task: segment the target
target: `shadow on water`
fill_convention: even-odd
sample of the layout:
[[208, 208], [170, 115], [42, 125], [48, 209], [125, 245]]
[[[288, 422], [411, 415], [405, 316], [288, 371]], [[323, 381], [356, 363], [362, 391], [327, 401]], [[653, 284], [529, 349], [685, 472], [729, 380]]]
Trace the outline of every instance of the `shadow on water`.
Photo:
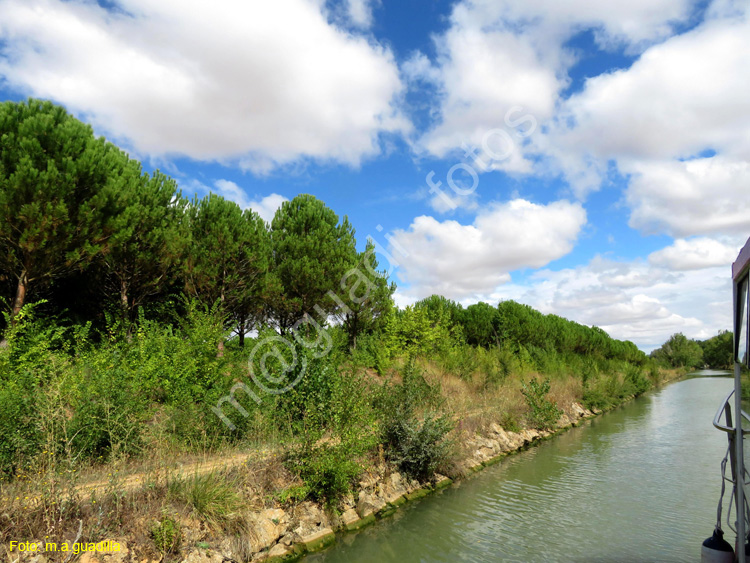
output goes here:
[[644, 396], [620, 408], [511, 457], [450, 488], [404, 508], [395, 515], [359, 533], [340, 536], [338, 544], [326, 552], [306, 557], [305, 562], [330, 562], [535, 561], [684, 561], [699, 559], [701, 542], [712, 533], [721, 482], [719, 466], [727, 446], [726, 437], [712, 427], [713, 414], [733, 384], [727, 373], [699, 373]]

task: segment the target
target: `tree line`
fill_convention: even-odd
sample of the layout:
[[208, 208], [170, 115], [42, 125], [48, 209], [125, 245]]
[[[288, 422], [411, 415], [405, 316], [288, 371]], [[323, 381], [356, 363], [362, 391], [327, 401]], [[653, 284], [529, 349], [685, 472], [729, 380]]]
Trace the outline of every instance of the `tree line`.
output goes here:
[[[62, 313], [77, 321], [104, 325], [106, 313], [130, 330], [140, 307], [159, 315], [159, 309], [182, 293], [220, 311], [227, 327], [237, 334], [241, 347], [247, 332], [263, 322], [286, 332], [307, 315], [339, 316], [353, 346], [370, 321], [387, 309], [395, 286], [378, 273], [372, 245], [358, 253], [352, 225], [310, 194], [284, 202], [269, 225], [254, 212], [212, 193], [201, 199], [184, 197], [173, 179], [158, 171], [150, 174], [118, 147], [93, 133], [93, 129], [50, 102], [31, 99], [23, 103], [6, 102], [0, 105], [0, 290], [11, 323], [29, 300], [47, 300], [49, 313]], [[347, 279], [347, 272], [363, 264], [358, 279]], [[339, 299], [330, 299], [332, 290]]]
[[[177, 451], [212, 450], [244, 439], [259, 441], [306, 435], [311, 448], [299, 470], [306, 480], [332, 471], [371, 446], [389, 443], [405, 461], [414, 452], [436, 447], [450, 426], [448, 417], [420, 418], [426, 409], [440, 410], [444, 398], [438, 382], [422, 373], [424, 364], [458, 383], [471, 398], [504, 396], [503, 426], [515, 429], [525, 422], [524, 406], [508, 408], [521, 388], [538, 408], [553, 383], [566, 401], [579, 400], [593, 408], [607, 408], [646, 391], [661, 380], [654, 362], [631, 342], [613, 339], [600, 328], [587, 326], [511, 301], [463, 305], [435, 294], [400, 310], [393, 303], [394, 284], [380, 271], [373, 242], [358, 250], [353, 225], [310, 194], [284, 202], [270, 223], [215, 194], [186, 199], [173, 179], [158, 171], [148, 174], [136, 161], [57, 105], [34, 99], [0, 104], [0, 294], [4, 307], [0, 328], [0, 436], [0, 481], [51, 460], [93, 463], [119, 456], [146, 456], [167, 446]], [[281, 336], [293, 333], [312, 317], [328, 344], [325, 355], [293, 338], [284, 339], [305, 362], [304, 378], [284, 394], [266, 393], [260, 402], [246, 401], [229, 428], [210, 408], [225, 403], [226, 394], [270, 357], [271, 381], [283, 381], [284, 361], [267, 348]], [[326, 432], [341, 439], [324, 452], [313, 448]]]
[[734, 365], [733, 342], [733, 332], [722, 330], [714, 337], [701, 341], [687, 338], [683, 333], [675, 333], [660, 347], [651, 353], [651, 357], [662, 365], [674, 368], [697, 368], [732, 369]]

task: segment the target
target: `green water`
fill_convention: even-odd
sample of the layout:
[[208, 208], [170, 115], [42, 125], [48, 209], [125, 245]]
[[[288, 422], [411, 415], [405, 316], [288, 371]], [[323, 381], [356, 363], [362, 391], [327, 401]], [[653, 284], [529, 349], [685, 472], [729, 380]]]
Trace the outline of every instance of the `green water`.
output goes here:
[[726, 436], [712, 427], [713, 414], [734, 383], [728, 377], [696, 377], [679, 381], [517, 455], [513, 455], [453, 487], [402, 508], [396, 515], [358, 533], [340, 535], [334, 548], [304, 558], [305, 563], [361, 562], [506, 561], [531, 562], [699, 561], [701, 542], [712, 533], [721, 483], [719, 465], [727, 447]]

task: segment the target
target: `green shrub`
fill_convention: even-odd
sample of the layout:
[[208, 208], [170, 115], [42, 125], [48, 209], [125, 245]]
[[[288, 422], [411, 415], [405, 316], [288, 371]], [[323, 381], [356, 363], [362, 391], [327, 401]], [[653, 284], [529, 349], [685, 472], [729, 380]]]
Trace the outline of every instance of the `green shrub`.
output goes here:
[[501, 416], [500, 421], [500, 426], [507, 431], [514, 432], [521, 432], [521, 426], [516, 416], [510, 412], [506, 412]]
[[[309, 498], [332, 505], [351, 490], [352, 485], [362, 472], [362, 468], [353, 457], [352, 449], [349, 444], [337, 445], [322, 444], [315, 446], [302, 448], [288, 458], [287, 463], [288, 467], [302, 478], [305, 484], [304, 495]], [[296, 491], [297, 496], [301, 491]]]
[[[409, 358], [401, 371], [402, 381], [397, 384], [389, 382], [381, 387], [375, 397], [374, 403], [381, 422], [381, 443], [385, 446], [388, 459], [398, 465], [400, 469], [413, 477], [423, 479], [430, 476], [440, 464], [444, 462], [449, 454], [450, 444], [444, 439], [453, 426], [448, 416], [435, 415], [434, 411], [441, 408], [444, 401], [438, 386], [430, 384], [416, 367], [413, 358]], [[427, 411], [426, 415], [420, 417], [419, 413]]]
[[30, 459], [42, 450], [43, 438], [38, 424], [39, 420], [38, 405], [38, 391], [35, 379], [30, 371], [20, 371], [15, 378], [0, 381], [0, 447], [0, 481], [12, 478], [20, 469], [25, 468]]
[[550, 389], [550, 382], [548, 378], [540, 382], [537, 378], [531, 378], [529, 381], [524, 383], [521, 391], [530, 410], [529, 415], [529, 421], [534, 428], [541, 429], [551, 429], [563, 413], [547, 396]]
[[642, 368], [632, 364], [627, 364], [625, 368], [625, 381], [634, 396], [638, 396], [646, 392], [652, 387], [652, 383], [644, 372]]
[[382, 385], [373, 395], [373, 403], [380, 420], [386, 420], [391, 417], [406, 418], [412, 417], [417, 410], [424, 409], [434, 410], [441, 408], [444, 402], [439, 386], [431, 384], [425, 379], [423, 374], [416, 366], [414, 358], [409, 356], [401, 370], [401, 383], [395, 383], [391, 380]]
[[476, 348], [465, 344], [457, 344], [443, 348], [437, 354], [437, 359], [443, 370], [464, 379], [470, 379], [474, 372], [480, 368], [481, 364], [480, 362], [481, 354]]
[[226, 476], [211, 472], [201, 475], [197, 475], [183, 482], [181, 497], [208, 525], [214, 528], [221, 529], [225, 527], [235, 519], [240, 507], [240, 498], [236, 490], [237, 483]]
[[357, 340], [357, 347], [351, 351], [351, 361], [354, 366], [358, 366], [375, 369], [380, 375], [384, 375], [392, 363], [387, 347], [383, 342], [380, 333], [360, 335]]
[[165, 554], [172, 554], [177, 553], [181, 543], [182, 537], [182, 532], [179, 523], [173, 519], [167, 516], [163, 516], [159, 521], [151, 527], [150, 534], [155, 546], [160, 553]]
[[446, 437], [453, 427], [451, 420], [446, 416], [437, 416], [433, 414], [427, 414], [421, 420], [416, 418], [391, 418], [384, 423], [383, 430], [383, 442], [387, 449], [388, 458], [397, 465], [399, 469], [412, 478], [423, 480], [430, 478], [449, 458], [451, 446]]

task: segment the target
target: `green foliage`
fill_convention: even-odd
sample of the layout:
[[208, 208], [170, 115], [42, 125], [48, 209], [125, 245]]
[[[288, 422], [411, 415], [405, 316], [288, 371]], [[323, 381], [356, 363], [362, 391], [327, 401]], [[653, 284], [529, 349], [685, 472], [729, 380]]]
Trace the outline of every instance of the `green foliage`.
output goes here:
[[503, 301], [498, 304], [497, 332], [500, 340], [520, 351], [522, 347], [533, 353], [542, 370], [550, 366], [544, 363], [552, 359], [552, 371], [560, 371], [559, 367], [565, 363], [567, 359], [573, 356], [590, 356], [594, 358], [621, 360], [632, 363], [644, 364], [648, 359], [632, 342], [615, 340], [599, 327], [587, 327], [554, 315], [544, 315], [528, 306], [509, 301]]
[[0, 480], [12, 477], [38, 452], [43, 440], [36, 418], [36, 381], [31, 372], [23, 371], [15, 378], [2, 381], [0, 388], [0, 434], [4, 437], [0, 442]]
[[733, 345], [734, 347], [733, 337], [733, 333], [729, 331], [719, 331], [718, 335], [704, 341], [698, 342], [703, 350], [703, 361], [709, 367], [715, 369], [732, 369], [734, 362]]
[[434, 358], [438, 363], [446, 372], [451, 373], [466, 380], [470, 380], [472, 376], [480, 367], [482, 357], [485, 355], [472, 347], [465, 344], [453, 344], [455, 345], [443, 347]]
[[207, 524], [215, 529], [223, 529], [235, 519], [239, 510], [241, 509], [240, 498], [236, 490], [238, 484], [227, 476], [212, 472], [201, 475], [197, 475], [184, 482], [181, 497]]
[[488, 348], [499, 344], [499, 333], [498, 329], [499, 321], [499, 314], [497, 309], [485, 303], [481, 302], [476, 304], [471, 305], [465, 309], [460, 317], [467, 343], [473, 345], [481, 346]]
[[357, 258], [353, 227], [345, 216], [340, 223], [337, 215], [322, 202], [311, 195], [302, 194], [289, 201], [285, 201], [277, 211], [271, 224], [271, 238], [273, 253], [274, 277], [278, 284], [279, 295], [270, 301], [272, 315], [282, 331], [286, 331], [307, 315], [318, 317], [316, 306], [326, 314], [333, 312], [340, 306], [327, 292], [337, 293], [346, 274], [356, 263]]
[[439, 386], [431, 384], [425, 379], [423, 374], [416, 366], [414, 356], [409, 356], [400, 371], [401, 375], [401, 381], [397, 383], [392, 380], [388, 381], [377, 390], [373, 398], [373, 402], [381, 420], [388, 417], [409, 418], [420, 410], [433, 410], [442, 407], [443, 401]]
[[402, 354], [411, 355], [432, 355], [453, 345], [458, 339], [455, 328], [450, 325], [449, 317], [442, 311], [432, 312], [426, 307], [407, 306], [405, 309], [396, 311], [387, 318], [383, 341], [391, 357]]
[[116, 336], [95, 347], [88, 345], [86, 327], [67, 328], [36, 317], [35, 306], [27, 304], [16, 317], [16, 323], [6, 331], [7, 346], [0, 349], [0, 431], [5, 437], [0, 443], [0, 475], [11, 476], [45, 452], [54, 459], [73, 464], [84, 460], [104, 461], [112, 457], [137, 455], [145, 445], [146, 434], [156, 429], [146, 424], [161, 406], [159, 420], [166, 438], [187, 448], [208, 436], [215, 440], [227, 433], [222, 423], [202, 406], [204, 401], [214, 404], [233, 382], [227, 358], [216, 358], [216, 342], [223, 330], [214, 315], [195, 304], [187, 305], [187, 314], [176, 330], [141, 317], [137, 330], [131, 339]]
[[450, 329], [460, 324], [463, 316], [463, 310], [461, 305], [451, 300], [439, 295], [435, 294], [413, 304], [415, 309], [425, 311], [427, 315], [433, 322], [442, 324]]
[[184, 219], [186, 201], [179, 194], [175, 181], [157, 171], [151, 176], [142, 173], [139, 165], [131, 160], [128, 168], [130, 172], [121, 179], [116, 196], [117, 211], [106, 218], [107, 230], [113, 234], [107, 242], [107, 251], [98, 255], [97, 260], [103, 282], [100, 287], [106, 300], [116, 296], [123, 320], [128, 323], [133, 321], [135, 311], [159, 296], [163, 296], [178, 274], [178, 267], [185, 253], [188, 241]]
[[500, 423], [501, 427], [507, 431], [512, 432], [521, 432], [521, 426], [518, 418], [511, 413], [507, 412], [502, 415], [500, 419]]
[[354, 365], [375, 369], [380, 375], [384, 375], [386, 371], [392, 364], [391, 352], [384, 340], [382, 333], [368, 334], [360, 336], [357, 341], [357, 347], [351, 351], [351, 360]]
[[434, 412], [441, 404], [439, 388], [430, 385], [415, 368], [411, 359], [402, 370], [402, 382], [397, 384], [390, 383], [384, 386], [376, 399], [376, 403], [381, 421], [381, 441], [385, 447], [388, 458], [409, 476], [419, 479], [426, 479], [441, 465], [446, 461], [451, 450], [451, 444], [446, 440], [446, 436], [453, 426], [449, 417]]
[[529, 415], [530, 422], [534, 428], [541, 429], [551, 429], [563, 413], [554, 402], [547, 397], [550, 389], [550, 381], [547, 379], [541, 381], [536, 378], [532, 378], [523, 384], [521, 391], [530, 410]]
[[659, 349], [655, 350], [651, 353], [651, 357], [659, 363], [668, 367], [677, 368], [695, 368], [703, 365], [703, 350], [698, 342], [689, 339], [681, 333], [676, 333], [669, 338]]
[[446, 437], [453, 427], [453, 423], [446, 415], [438, 416], [432, 413], [428, 413], [422, 418], [402, 418], [392, 417], [385, 422], [383, 429], [383, 442], [387, 449], [389, 459], [398, 465], [400, 470], [411, 477], [420, 480], [424, 480], [432, 476], [448, 460], [452, 447]]
[[630, 391], [634, 396], [638, 396], [644, 393], [653, 386], [653, 381], [650, 381], [642, 368], [631, 364], [628, 364], [625, 368], [625, 377], [624, 375], [625, 384], [629, 387], [628, 391]]
[[[335, 359], [329, 355], [321, 355], [320, 350], [297, 344], [295, 350], [300, 370], [304, 365], [304, 373], [294, 372], [286, 377], [301, 377], [296, 385], [277, 397], [275, 413], [279, 420], [288, 424], [294, 436], [293, 445], [287, 460], [288, 468], [303, 479], [305, 489], [294, 494], [333, 504], [350, 490], [352, 485], [361, 472], [360, 458], [376, 444], [374, 412], [369, 402], [369, 389], [361, 376], [341, 371]], [[287, 365], [291, 365], [291, 359], [287, 359]]]
[[0, 271], [9, 274], [18, 283], [12, 310], [15, 315], [25, 303], [26, 294], [89, 264], [93, 257], [103, 250], [111, 233], [107, 227], [107, 218], [114, 212], [113, 203], [123, 177], [129, 175], [132, 168], [126, 155], [113, 145], [102, 138], [96, 139], [91, 128], [68, 114], [65, 109], [48, 102], [30, 99], [25, 103], [3, 102], [0, 106]]
[[333, 312], [333, 316], [341, 321], [342, 326], [347, 334], [349, 346], [353, 350], [357, 348], [359, 338], [364, 335], [371, 334], [382, 329], [389, 314], [394, 308], [392, 296], [396, 288], [394, 283], [389, 284], [385, 272], [377, 272], [378, 265], [375, 253], [375, 245], [369, 240], [365, 251], [357, 256], [356, 264], [348, 271], [344, 275], [336, 292], [341, 303]]
[[182, 539], [182, 531], [178, 522], [172, 518], [165, 515], [151, 527], [150, 534], [156, 548], [161, 554], [174, 554], [178, 552]]
[[304, 491], [293, 491], [298, 498], [304, 492], [303, 498], [309, 498], [332, 505], [350, 491], [362, 471], [362, 467], [352, 455], [352, 443], [339, 444], [341, 445], [322, 444], [309, 446], [292, 453], [288, 460], [288, 466], [303, 479], [305, 486]]
[[242, 346], [245, 332], [254, 326], [260, 319], [264, 310], [264, 296], [270, 291], [268, 273], [270, 268], [271, 254], [270, 238], [265, 222], [252, 210], [241, 210], [238, 205], [213, 194], [208, 196], [190, 206], [188, 220], [191, 236], [189, 251], [185, 266], [186, 286], [187, 292], [201, 300], [207, 306], [217, 305], [226, 316], [226, 326], [236, 328]]

